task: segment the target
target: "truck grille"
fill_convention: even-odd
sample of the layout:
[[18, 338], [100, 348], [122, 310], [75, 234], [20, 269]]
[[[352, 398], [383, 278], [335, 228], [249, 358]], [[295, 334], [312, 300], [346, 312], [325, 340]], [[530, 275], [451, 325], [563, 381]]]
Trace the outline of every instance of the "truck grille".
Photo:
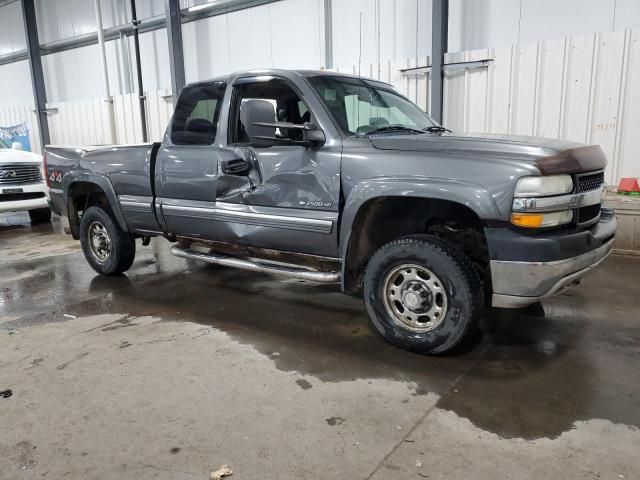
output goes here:
[[10, 185], [21, 184], [36, 183], [42, 180], [40, 168], [39, 164], [4, 164], [0, 166], [0, 185], [12, 184]]
[[596, 204], [578, 209], [578, 221], [577, 219], [578, 224], [583, 224], [591, 221], [598, 218], [600, 214], [601, 208], [601, 204]]
[[589, 191], [601, 188], [604, 183], [604, 172], [596, 172], [598, 173], [586, 174], [577, 176], [577, 193]]
[[[576, 176], [576, 184], [575, 193], [581, 193], [601, 189], [604, 184], [604, 172], [596, 172], [592, 173], [580, 174]], [[576, 222], [578, 226], [583, 226], [585, 227], [594, 223], [599, 219], [601, 208], [601, 204], [595, 204], [577, 209], [577, 213]]]

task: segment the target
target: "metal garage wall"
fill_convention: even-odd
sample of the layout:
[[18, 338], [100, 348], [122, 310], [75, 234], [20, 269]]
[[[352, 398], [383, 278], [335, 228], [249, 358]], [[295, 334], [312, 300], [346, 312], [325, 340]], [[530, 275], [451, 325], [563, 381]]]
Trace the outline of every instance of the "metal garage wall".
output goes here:
[[[315, 69], [324, 64], [323, 0], [283, 0], [281, 1], [187, 23], [182, 25], [186, 76], [188, 82], [201, 80], [243, 69], [270, 68], [304, 68]], [[205, 44], [209, 48], [201, 48]], [[294, 19], [291, 15], [295, 11]]]
[[333, 38], [333, 56], [335, 65], [350, 65], [360, 60], [365, 63], [397, 60], [401, 61], [409, 57], [417, 57], [428, 55], [431, 49], [431, 18], [432, 4], [430, 0], [334, 0], [332, 4]]
[[[517, 134], [572, 140], [577, 142], [601, 145], [608, 157], [607, 182], [616, 185], [620, 177], [640, 177], [640, 143], [636, 131], [640, 126], [640, 29], [622, 32], [604, 33], [501, 48], [451, 53], [446, 55], [446, 63], [466, 62], [491, 59], [487, 66], [462, 69], [448, 69], [445, 78], [444, 125], [456, 131], [462, 131]], [[360, 65], [360, 74], [389, 82], [424, 109], [428, 110], [428, 75], [402, 75], [398, 69], [429, 65], [427, 57], [413, 61]], [[335, 70], [358, 74], [358, 65]]]
[[[52, 144], [63, 145], [96, 145], [112, 143], [109, 132], [107, 108], [103, 99], [93, 99], [80, 101], [48, 103], [47, 107], [53, 110], [49, 116], [50, 135]], [[138, 99], [136, 94], [114, 95], [114, 106], [116, 122], [116, 128], [118, 144], [129, 144], [142, 142]], [[146, 93], [147, 103], [147, 122], [149, 130], [149, 141], [161, 141], [168, 122], [173, 111], [172, 99], [170, 90], [158, 90]]]
[[607, 182], [615, 185], [622, 176], [640, 177], [640, 144], [635, 131], [640, 122], [640, 29], [608, 33], [494, 49], [447, 54], [447, 63], [494, 58], [487, 68], [452, 71], [445, 76], [445, 101], [444, 124], [453, 130], [519, 134], [571, 140], [583, 143], [600, 145], [608, 156]]
[[515, 44], [533, 43], [545, 40], [560, 39], [569, 35], [587, 35], [593, 32], [609, 32], [640, 28], [640, 2], [636, 0], [456, 0], [450, 0], [449, 17], [449, 48], [453, 51], [460, 51], [478, 49]]
[[24, 30], [21, 3], [17, 2], [6, 5], [0, 7], [0, 55], [9, 54], [26, 48], [26, 40]]
[[[445, 78], [444, 125], [456, 131], [468, 131], [533, 135], [602, 145], [609, 159], [607, 181], [613, 185], [623, 176], [640, 177], [640, 142], [635, 131], [640, 125], [640, 30], [629, 30], [624, 32], [607, 33], [492, 49], [461, 52], [447, 54], [446, 63], [491, 59], [488, 65], [464, 69], [448, 69]], [[52, 143], [97, 144], [109, 142], [104, 101], [98, 99], [51, 103], [50, 107], [58, 110], [50, 116]], [[427, 56], [401, 62], [363, 63], [336, 70], [384, 80], [392, 84], [424, 109], [428, 110], [428, 75], [408, 75], [400, 70], [429, 65]], [[115, 96], [118, 143], [140, 142], [138, 107], [134, 94]], [[155, 90], [147, 94], [147, 112], [151, 140], [160, 140], [172, 111], [168, 90]], [[33, 145], [37, 145], [34, 117], [30, 106], [0, 108], [0, 123], [31, 122]]]

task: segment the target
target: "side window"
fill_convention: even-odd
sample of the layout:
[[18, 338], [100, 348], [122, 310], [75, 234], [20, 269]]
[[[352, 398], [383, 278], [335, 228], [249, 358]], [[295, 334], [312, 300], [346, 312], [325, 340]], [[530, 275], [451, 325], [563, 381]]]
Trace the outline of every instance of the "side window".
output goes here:
[[171, 140], [174, 145], [210, 145], [214, 142], [223, 98], [226, 84], [222, 83], [214, 83], [186, 87], [181, 93], [173, 116], [171, 130]]
[[[311, 120], [311, 114], [306, 105], [292, 87], [284, 80], [275, 79], [268, 82], [261, 82], [242, 84], [235, 87], [235, 94], [234, 113], [230, 118], [230, 143], [250, 143], [245, 127], [240, 120], [240, 110], [247, 101], [253, 99], [260, 99], [269, 101], [275, 108], [274, 122], [287, 122], [297, 124], [303, 124]], [[302, 140], [303, 130], [278, 128], [276, 132], [276, 136], [293, 140]]]

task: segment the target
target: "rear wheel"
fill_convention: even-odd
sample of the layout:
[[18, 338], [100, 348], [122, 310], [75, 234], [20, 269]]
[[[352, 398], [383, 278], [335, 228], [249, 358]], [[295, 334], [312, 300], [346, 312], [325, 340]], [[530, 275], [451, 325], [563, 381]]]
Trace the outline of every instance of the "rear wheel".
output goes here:
[[84, 255], [88, 262], [95, 271], [104, 275], [116, 275], [122, 273], [130, 268], [135, 256], [135, 240], [133, 236], [122, 230], [109, 210], [99, 206], [92, 206], [83, 213], [80, 223], [80, 240]]
[[31, 223], [35, 224], [44, 223], [50, 222], [51, 218], [51, 210], [48, 208], [41, 208], [37, 209], [29, 210], [29, 215]]
[[437, 237], [425, 235], [417, 235], [390, 242], [379, 249], [373, 256], [366, 267], [364, 283], [364, 299], [372, 323], [376, 330], [393, 344], [412, 351], [431, 354], [442, 354], [452, 350], [476, 330], [483, 307], [483, 297], [481, 281], [470, 260], [449, 243]]

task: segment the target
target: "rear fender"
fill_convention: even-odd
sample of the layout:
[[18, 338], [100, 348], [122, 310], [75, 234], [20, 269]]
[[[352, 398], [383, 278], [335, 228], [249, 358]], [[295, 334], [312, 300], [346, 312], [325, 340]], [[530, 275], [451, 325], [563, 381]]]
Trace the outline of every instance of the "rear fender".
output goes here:
[[111, 183], [107, 177], [93, 173], [77, 172], [71, 172], [64, 176], [62, 184], [65, 204], [69, 206], [69, 194], [72, 184], [79, 182], [83, 182], [95, 184], [104, 191], [112, 211], [119, 225], [124, 231], [128, 231], [128, 227], [118, 201], [117, 196]]

